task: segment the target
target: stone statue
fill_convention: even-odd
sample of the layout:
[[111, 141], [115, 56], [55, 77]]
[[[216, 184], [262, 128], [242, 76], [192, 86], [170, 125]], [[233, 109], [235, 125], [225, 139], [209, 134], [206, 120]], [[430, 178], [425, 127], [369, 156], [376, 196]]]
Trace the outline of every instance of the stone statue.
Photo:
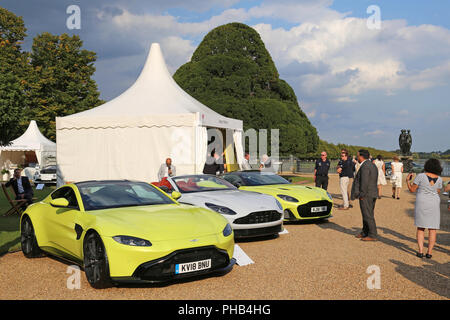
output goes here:
[[411, 154], [412, 138], [409, 130], [402, 129], [399, 138], [399, 142], [401, 154], [405, 156], [410, 156]]
[[413, 172], [413, 168], [411, 148], [412, 144], [412, 138], [411, 134], [409, 130], [402, 129], [399, 137], [400, 153], [401, 151], [400, 160], [403, 162], [404, 166], [404, 171], [407, 172]]

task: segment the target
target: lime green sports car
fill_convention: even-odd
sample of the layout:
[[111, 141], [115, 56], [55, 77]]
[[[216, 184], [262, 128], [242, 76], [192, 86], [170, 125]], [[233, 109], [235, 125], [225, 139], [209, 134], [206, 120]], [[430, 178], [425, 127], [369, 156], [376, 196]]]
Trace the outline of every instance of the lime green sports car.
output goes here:
[[331, 217], [333, 204], [331, 195], [328, 192], [321, 188], [291, 184], [289, 181], [274, 173], [266, 172], [256, 171], [241, 171], [226, 173], [223, 178], [242, 190], [252, 191], [270, 195], [276, 198], [281, 204], [284, 209], [284, 222], [320, 219], [326, 219]]
[[123, 181], [91, 181], [65, 185], [57, 189], [42, 201], [31, 205], [26, 209], [21, 218], [21, 244], [24, 255], [29, 258], [38, 257], [45, 252], [71, 261], [83, 267], [88, 281], [95, 288], [104, 288], [120, 282], [161, 282], [210, 273], [225, 273], [231, 269], [235, 262], [233, 258], [234, 242], [233, 230], [223, 216], [210, 210], [187, 205], [180, 204], [156, 187], [143, 182], [135, 182]]

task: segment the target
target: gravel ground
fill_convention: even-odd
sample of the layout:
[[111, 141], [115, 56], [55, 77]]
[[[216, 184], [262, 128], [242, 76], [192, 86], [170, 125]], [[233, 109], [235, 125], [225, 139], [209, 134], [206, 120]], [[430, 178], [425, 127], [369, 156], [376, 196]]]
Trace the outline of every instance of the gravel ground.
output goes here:
[[[67, 280], [71, 274], [67, 273], [69, 265], [52, 258], [27, 259], [19, 252], [8, 254], [0, 258], [0, 299], [218, 299], [425, 299], [450, 299], [450, 214], [445, 207], [443, 198], [441, 226], [432, 260], [416, 258], [415, 228], [413, 224], [414, 196], [404, 189], [400, 200], [391, 199], [389, 185], [383, 189], [383, 198], [376, 203], [376, 218], [380, 241], [366, 243], [355, 238], [361, 227], [361, 217], [358, 202], [354, 202], [354, 208], [347, 211], [334, 210], [333, 216], [328, 222], [286, 225], [287, 233], [274, 239], [240, 242], [240, 246], [256, 263], [248, 266], [235, 266], [232, 271], [222, 277], [209, 277], [163, 286], [116, 287], [103, 290], [95, 290], [90, 287], [83, 272], [81, 275], [81, 289], [67, 289]], [[367, 289], [367, 280], [370, 276], [366, 269], [373, 265], [380, 267], [381, 289]], [[334, 175], [330, 177], [329, 191], [334, 197], [336, 206], [343, 202], [339, 194], [338, 177]]]

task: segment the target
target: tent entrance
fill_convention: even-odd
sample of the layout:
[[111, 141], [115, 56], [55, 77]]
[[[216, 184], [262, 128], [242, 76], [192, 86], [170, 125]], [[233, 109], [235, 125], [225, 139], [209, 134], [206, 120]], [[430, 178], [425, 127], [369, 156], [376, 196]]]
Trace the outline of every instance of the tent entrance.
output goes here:
[[217, 128], [208, 128], [208, 153], [214, 149], [219, 155], [223, 154], [226, 166], [227, 172], [235, 171], [239, 170], [239, 166], [236, 157], [236, 148], [233, 136], [234, 130], [229, 129]]

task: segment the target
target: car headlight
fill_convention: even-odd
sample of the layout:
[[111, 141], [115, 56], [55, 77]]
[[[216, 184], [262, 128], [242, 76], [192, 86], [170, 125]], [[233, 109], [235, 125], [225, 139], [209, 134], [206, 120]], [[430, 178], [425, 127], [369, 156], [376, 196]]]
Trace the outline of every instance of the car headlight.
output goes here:
[[276, 203], [279, 209], [282, 210], [283, 210], [283, 208], [281, 204], [278, 200], [274, 199], [276, 200]]
[[143, 247], [148, 246], [152, 246], [151, 242], [147, 240], [135, 237], [129, 236], [125, 236], [121, 235], [119, 236], [114, 236], [113, 239], [119, 243], [126, 245], [135, 246], [139, 246]]
[[292, 202], [299, 202], [296, 198], [286, 195], [280, 194], [276, 195], [281, 199], [285, 201]]
[[234, 215], [238, 214], [237, 213], [229, 208], [222, 206], [217, 205], [210, 203], [205, 203], [206, 206], [211, 209], [221, 214]]
[[328, 191], [327, 194], [330, 200], [332, 201], [333, 200], [331, 195]]
[[231, 224], [227, 224], [223, 230], [223, 232], [222, 232], [225, 238], [226, 237], [227, 237], [231, 235], [233, 231], [230, 225]]

